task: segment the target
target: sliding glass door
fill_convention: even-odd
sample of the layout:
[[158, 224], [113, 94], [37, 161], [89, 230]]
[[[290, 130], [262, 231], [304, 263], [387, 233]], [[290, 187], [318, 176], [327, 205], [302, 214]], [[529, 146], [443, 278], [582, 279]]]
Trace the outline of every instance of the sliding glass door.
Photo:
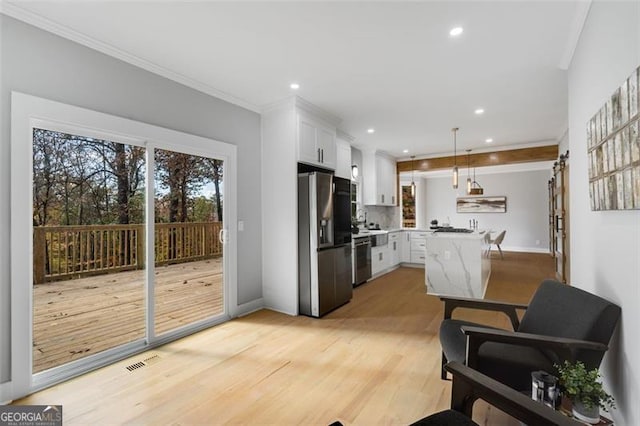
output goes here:
[[11, 249], [11, 331], [13, 399], [17, 399], [43, 387], [228, 319], [236, 306], [235, 183], [236, 148], [228, 144], [17, 93], [12, 94]]
[[33, 324], [33, 372], [38, 373], [145, 337], [145, 216], [145, 148], [137, 146], [45, 129], [35, 128], [33, 132]]
[[155, 213], [154, 247], [155, 253], [154, 298], [154, 333], [158, 336], [224, 313], [224, 293], [223, 218], [224, 160], [161, 149], [157, 149], [154, 154], [155, 162], [155, 198], [154, 203]]

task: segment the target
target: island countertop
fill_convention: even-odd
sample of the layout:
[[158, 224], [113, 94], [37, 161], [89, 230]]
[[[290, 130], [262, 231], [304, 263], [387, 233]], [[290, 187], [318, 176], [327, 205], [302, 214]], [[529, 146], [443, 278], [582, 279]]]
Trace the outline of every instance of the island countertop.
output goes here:
[[427, 238], [431, 238], [462, 239], [480, 239], [485, 237], [490, 232], [486, 230], [475, 230], [472, 232], [433, 232], [428, 233]]
[[489, 257], [490, 239], [490, 233], [485, 230], [480, 230], [468, 233], [458, 232], [435, 232], [427, 235], [425, 263], [425, 282], [428, 294], [469, 297], [476, 298], [483, 298], [485, 293], [491, 271], [491, 262]]

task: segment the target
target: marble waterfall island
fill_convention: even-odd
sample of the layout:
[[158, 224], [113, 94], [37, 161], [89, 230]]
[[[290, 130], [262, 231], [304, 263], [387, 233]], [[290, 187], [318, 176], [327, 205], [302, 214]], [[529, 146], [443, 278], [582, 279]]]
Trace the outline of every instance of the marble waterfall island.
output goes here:
[[470, 233], [440, 232], [429, 233], [426, 240], [425, 279], [428, 294], [436, 295], [457, 296], [475, 298], [483, 298], [485, 293], [491, 271], [490, 250], [490, 233], [483, 231], [475, 231]]

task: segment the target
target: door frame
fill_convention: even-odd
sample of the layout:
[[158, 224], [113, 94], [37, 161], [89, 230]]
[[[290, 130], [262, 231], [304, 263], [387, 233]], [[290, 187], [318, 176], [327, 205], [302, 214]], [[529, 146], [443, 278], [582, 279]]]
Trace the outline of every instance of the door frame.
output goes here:
[[[227, 320], [237, 315], [237, 147], [231, 144], [53, 101], [13, 91], [11, 97], [11, 255], [11, 374], [10, 399], [17, 399], [35, 391], [203, 329]], [[32, 307], [33, 287], [32, 188], [24, 189], [25, 183], [32, 183], [32, 142], [33, 128], [45, 123], [54, 130], [65, 131], [108, 140], [146, 147], [148, 160], [154, 148], [167, 149], [224, 160], [224, 222], [226, 238], [224, 249], [224, 298], [225, 314], [210, 320], [206, 320], [164, 334], [157, 338], [148, 322], [146, 338], [104, 351], [40, 373], [32, 374], [32, 343], [33, 324]], [[147, 322], [153, 312], [153, 300], [149, 295], [153, 296], [153, 262], [148, 262], [146, 286]], [[153, 206], [148, 201], [146, 207], [147, 228], [154, 225]], [[152, 234], [147, 232], [146, 257], [153, 256]], [[147, 179], [147, 200], [154, 200], [152, 184], [153, 173]], [[153, 166], [153, 161], [146, 161], [147, 174]]]

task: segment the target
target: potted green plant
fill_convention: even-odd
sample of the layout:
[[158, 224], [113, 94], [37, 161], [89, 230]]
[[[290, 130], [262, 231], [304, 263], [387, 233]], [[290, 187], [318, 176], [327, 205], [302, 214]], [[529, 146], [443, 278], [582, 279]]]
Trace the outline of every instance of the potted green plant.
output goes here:
[[612, 396], [605, 391], [600, 380], [600, 375], [598, 369], [588, 370], [582, 362], [578, 361], [573, 363], [566, 360], [562, 366], [556, 365], [558, 371], [560, 384], [561, 388], [564, 393], [572, 402], [572, 409], [574, 417], [582, 421], [593, 424], [598, 423], [600, 419], [600, 409], [608, 410], [615, 407], [615, 402]]

